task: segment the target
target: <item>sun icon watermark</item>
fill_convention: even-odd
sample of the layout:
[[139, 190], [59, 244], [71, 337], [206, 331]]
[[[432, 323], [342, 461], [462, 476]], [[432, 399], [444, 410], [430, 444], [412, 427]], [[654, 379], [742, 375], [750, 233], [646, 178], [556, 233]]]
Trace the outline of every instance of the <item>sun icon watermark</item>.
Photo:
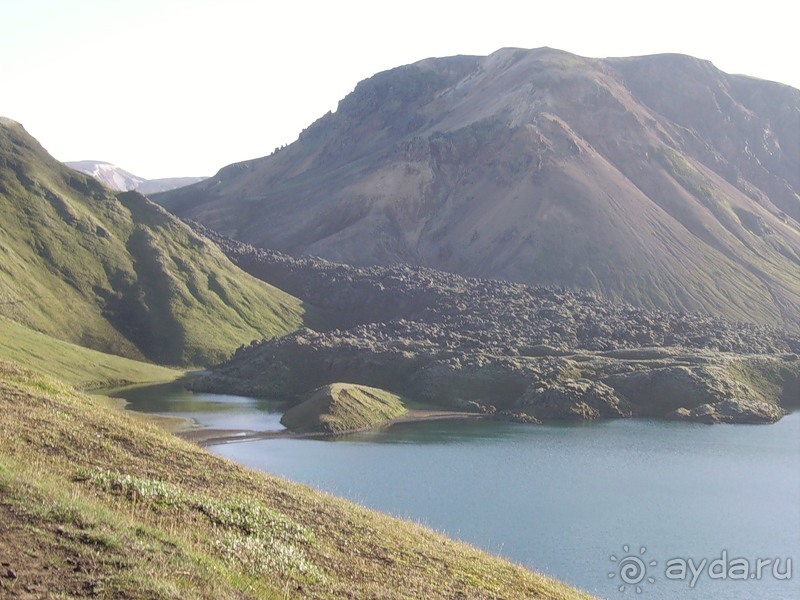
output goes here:
[[657, 567], [657, 560], [652, 560], [647, 563], [644, 557], [647, 548], [641, 545], [638, 555], [631, 553], [630, 548], [627, 544], [621, 548], [625, 554], [620, 559], [615, 555], [610, 555], [609, 560], [617, 565], [617, 570], [608, 573], [609, 579], [613, 579], [618, 576], [621, 582], [617, 589], [621, 592], [625, 592], [628, 588], [635, 589], [637, 594], [641, 594], [643, 590], [641, 584], [645, 581], [652, 584], [656, 582], [655, 578], [647, 575], [648, 567]]

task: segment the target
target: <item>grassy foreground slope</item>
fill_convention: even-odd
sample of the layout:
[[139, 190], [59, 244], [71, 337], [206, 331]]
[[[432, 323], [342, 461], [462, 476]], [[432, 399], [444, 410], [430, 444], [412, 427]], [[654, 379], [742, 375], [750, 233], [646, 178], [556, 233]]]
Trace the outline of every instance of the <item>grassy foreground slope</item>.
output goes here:
[[120, 412], [104, 409], [96, 399], [75, 393], [69, 386], [0, 360], [0, 556], [15, 573], [17, 579], [3, 578], [3, 585], [42, 594], [74, 596], [100, 594], [110, 597], [263, 598], [588, 598], [572, 588], [442, 536], [420, 526], [391, 518], [314, 490], [238, 466]]
[[0, 314], [51, 336], [105, 352], [167, 364], [193, 365], [220, 361], [242, 343], [291, 331], [301, 324], [303, 310], [298, 300], [236, 268], [213, 243], [198, 235], [168, 213], [136, 192], [114, 193], [90, 177], [72, 170], [52, 158], [18, 123], [0, 117]]
[[183, 373], [177, 370], [99, 352], [56, 339], [0, 317], [0, 358], [14, 361], [34, 369], [38, 372], [55, 377], [79, 389], [91, 389], [102, 387], [173, 380]]

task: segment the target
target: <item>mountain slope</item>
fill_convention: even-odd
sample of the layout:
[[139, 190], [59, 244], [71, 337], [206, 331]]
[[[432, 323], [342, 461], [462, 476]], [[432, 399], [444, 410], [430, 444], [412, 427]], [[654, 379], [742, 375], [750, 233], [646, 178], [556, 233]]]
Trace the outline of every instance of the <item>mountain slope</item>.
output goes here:
[[307, 253], [358, 265], [408, 262], [467, 275], [596, 290], [643, 307], [702, 311], [744, 320], [798, 327], [800, 308], [800, 92], [788, 86], [722, 73], [709, 63], [686, 56], [668, 55], [623, 59], [588, 59], [545, 48], [532, 51], [505, 49], [486, 57], [431, 59], [382, 73], [360, 83], [337, 107], [303, 132], [297, 142], [270, 156], [227, 167], [205, 182], [158, 196], [156, 200], [180, 216], [189, 216], [238, 239], [295, 254]]
[[106, 352], [168, 364], [203, 364], [219, 361], [239, 345], [254, 338], [286, 333], [300, 325], [303, 311], [298, 300], [246, 274], [233, 265], [215, 245], [136, 192], [114, 193], [89, 177], [78, 173], [55, 161], [18, 123], [0, 118], [0, 272], [0, 314], [53, 337]]

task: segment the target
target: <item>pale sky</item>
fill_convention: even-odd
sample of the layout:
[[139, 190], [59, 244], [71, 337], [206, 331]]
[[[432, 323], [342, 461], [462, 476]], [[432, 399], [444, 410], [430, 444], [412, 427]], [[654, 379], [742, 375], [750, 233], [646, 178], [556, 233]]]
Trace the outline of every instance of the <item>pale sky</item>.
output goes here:
[[723, 71], [778, 81], [800, 88], [800, 41], [798, 11], [786, 0], [761, 0], [757, 2], [674, 0], [655, 2], [626, 0], [470, 1], [404, 0], [400, 2], [356, 1], [155, 0], [0, 0], [0, 114], [21, 122], [58, 160], [104, 159], [145, 178], [211, 175], [227, 164], [268, 154], [277, 146], [294, 141], [299, 132], [336, 105], [360, 81], [380, 71], [429, 57], [462, 54], [486, 55], [502, 47], [534, 48], [548, 46], [591, 57], [626, 56], [675, 52], [710, 60]]

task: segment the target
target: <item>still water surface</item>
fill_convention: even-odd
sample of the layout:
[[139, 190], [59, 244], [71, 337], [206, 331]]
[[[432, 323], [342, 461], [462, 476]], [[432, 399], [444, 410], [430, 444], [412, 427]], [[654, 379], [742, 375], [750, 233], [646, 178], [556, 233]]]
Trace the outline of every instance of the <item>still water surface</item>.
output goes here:
[[[794, 413], [773, 426], [711, 426], [643, 420], [620, 420], [578, 425], [535, 426], [487, 421], [435, 421], [405, 424], [382, 431], [357, 434], [339, 440], [287, 439], [260, 440], [214, 446], [209, 450], [246, 465], [302, 482], [397, 516], [409, 518], [607, 598], [696, 599], [800, 598], [800, 576], [796, 572], [800, 558], [800, 413]], [[254, 399], [177, 391], [174, 386], [156, 386], [123, 393], [133, 410], [191, 417], [205, 426], [234, 429], [280, 429], [280, 405]], [[741, 577], [732, 559], [749, 559], [748, 576], [755, 575], [756, 559], [780, 559], [778, 578], [767, 565], [757, 580], [711, 579], [708, 566], [726, 551], [727, 561], [718, 560], [714, 572]], [[620, 563], [629, 553], [642, 557], [647, 577], [636, 584], [621, 582]], [[666, 579], [666, 561], [682, 558], [687, 574], [686, 581]], [[689, 560], [696, 566], [708, 560], [692, 588]], [[780, 579], [786, 571], [788, 558], [792, 559], [791, 580]]]

